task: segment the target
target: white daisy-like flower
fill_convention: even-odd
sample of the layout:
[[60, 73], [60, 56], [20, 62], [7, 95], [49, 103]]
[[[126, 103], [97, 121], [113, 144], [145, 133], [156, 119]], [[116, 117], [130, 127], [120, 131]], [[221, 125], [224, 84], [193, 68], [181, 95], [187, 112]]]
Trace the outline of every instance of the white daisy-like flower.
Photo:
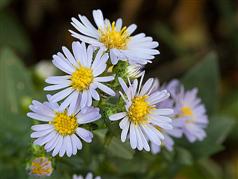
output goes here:
[[52, 162], [46, 157], [36, 157], [38, 158], [34, 158], [31, 163], [30, 170], [30, 175], [38, 176], [41, 177], [45, 176], [49, 176], [51, 175], [53, 171]]
[[122, 19], [118, 19], [114, 22], [111, 23], [108, 19], [104, 19], [103, 15], [101, 10], [93, 10], [93, 17], [97, 27], [95, 28], [91, 23], [85, 16], [79, 15], [79, 20], [73, 17], [71, 24], [75, 27], [78, 32], [73, 32], [75, 31], [70, 30], [72, 36], [82, 41], [92, 45], [96, 47], [102, 47], [109, 51], [112, 64], [117, 64], [118, 60], [128, 60], [130, 64], [146, 64], [153, 59], [155, 55], [159, 54], [159, 51], [155, 49], [159, 45], [158, 42], [153, 41], [152, 37], [146, 37], [144, 33], [140, 33], [136, 35], [131, 34], [136, 30], [137, 26], [133, 24], [128, 27], [122, 27]]
[[134, 149], [150, 151], [150, 147], [148, 144], [149, 140], [157, 145], [161, 145], [161, 140], [164, 140], [164, 135], [154, 126], [158, 126], [162, 129], [172, 129], [171, 120], [168, 116], [172, 114], [173, 110], [169, 108], [157, 108], [158, 103], [162, 102], [170, 96], [166, 90], [160, 91], [155, 91], [154, 79], [152, 78], [148, 79], [142, 87], [143, 75], [142, 76], [139, 84], [137, 79], [132, 82], [134, 83], [129, 82], [129, 88], [126, 84], [120, 77], [119, 81], [124, 92], [125, 92], [125, 96], [120, 92], [122, 97], [125, 102], [125, 111], [112, 115], [108, 118], [112, 121], [114, 121], [122, 119], [119, 124], [120, 128], [122, 129], [121, 138], [122, 142], [125, 142], [127, 137], [130, 139], [130, 144], [133, 150]]
[[188, 142], [194, 142], [197, 140], [202, 141], [206, 136], [205, 128], [207, 127], [208, 123], [208, 118], [206, 112], [205, 106], [201, 103], [201, 99], [197, 97], [198, 90], [195, 88], [190, 91], [185, 92], [183, 86], [182, 86], [180, 91], [177, 95], [176, 99], [175, 100], [175, 113], [177, 117], [177, 120], [183, 121], [184, 122], [183, 127], [183, 132], [188, 140], [190, 141]]
[[99, 176], [97, 176], [94, 178], [92, 173], [90, 172], [84, 177], [81, 175], [73, 175], [73, 178], [71, 179], [101, 179], [101, 177]]
[[[44, 147], [47, 152], [52, 151], [52, 156], [56, 156], [58, 153], [61, 158], [65, 153], [69, 157], [72, 155], [76, 155], [77, 151], [82, 149], [82, 144], [81, 139], [88, 143], [92, 142], [93, 135], [91, 132], [85, 129], [80, 126], [81, 125], [93, 122], [99, 119], [101, 116], [98, 108], [87, 107], [81, 110], [78, 106], [78, 108], [70, 108], [60, 109], [58, 104], [51, 101], [47, 102], [41, 103], [37, 101], [33, 100], [31, 105], [28, 107], [33, 111], [28, 113], [27, 112], [27, 116], [33, 119], [40, 121], [45, 122], [45, 124], [40, 124], [34, 125], [30, 128], [34, 131], [31, 135], [31, 138], [37, 139], [33, 143]], [[49, 95], [47, 99], [50, 99]]]
[[80, 101], [81, 101], [80, 105], [82, 108], [86, 106], [91, 106], [92, 102], [92, 99], [99, 100], [100, 96], [96, 90], [98, 88], [107, 94], [114, 96], [115, 92], [107, 86], [102, 83], [107, 82], [114, 80], [114, 76], [100, 76], [105, 71], [107, 66], [108, 54], [104, 54], [103, 50], [99, 49], [93, 60], [93, 56], [95, 52], [92, 46], [86, 47], [84, 43], [74, 42], [72, 44], [73, 54], [65, 47], [62, 48], [64, 54], [60, 53], [60, 52], [53, 56], [53, 64], [59, 69], [66, 73], [68, 75], [60, 76], [53, 76], [46, 79], [47, 83], [52, 84], [44, 88], [45, 91], [62, 90], [52, 96], [51, 99], [54, 103], [65, 99], [60, 107], [64, 108], [70, 105], [73, 107]]

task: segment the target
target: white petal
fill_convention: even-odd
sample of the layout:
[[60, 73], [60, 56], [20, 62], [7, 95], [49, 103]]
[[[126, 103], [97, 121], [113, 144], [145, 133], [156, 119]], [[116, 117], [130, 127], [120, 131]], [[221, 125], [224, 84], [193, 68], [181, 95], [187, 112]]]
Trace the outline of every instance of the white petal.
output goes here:
[[74, 57], [70, 51], [65, 47], [62, 47], [62, 49], [66, 57], [73, 66], [78, 67], [79, 65], [76, 61]]
[[69, 74], [73, 73], [75, 70], [75, 69], [65, 58], [63, 59], [61, 58], [57, 55], [53, 55], [53, 59], [52, 61], [55, 66], [61, 70]]
[[49, 129], [53, 128], [53, 126], [49, 124], [37, 124], [39, 125], [34, 125], [30, 128], [35, 131], [40, 131]]
[[103, 54], [104, 52], [104, 51], [102, 48], [100, 49], [99, 50], [96, 55], [96, 56], [92, 65], [92, 69], [95, 69], [102, 65], [106, 65], [106, 63], [109, 57], [107, 53]]
[[125, 93], [128, 91], [128, 88], [126, 84], [122, 78], [120, 77], [119, 76], [118, 80], [122, 88]]
[[102, 64], [102, 63], [98, 65], [98, 67], [93, 69], [93, 73], [94, 77], [96, 77], [104, 72], [107, 66], [106, 64]]
[[97, 120], [100, 118], [101, 118], [101, 116], [98, 111], [99, 110], [92, 110], [94, 111], [84, 114], [79, 114], [78, 117], [78, 123], [80, 124], [84, 124], [96, 121]]
[[104, 27], [104, 20], [103, 15], [101, 10], [93, 10], [93, 17], [96, 24], [98, 28], [103, 29]]
[[83, 108], [87, 105], [88, 101], [88, 91], [86, 91], [84, 90], [82, 94], [81, 102], [80, 103], [80, 107]]
[[95, 81], [102, 82], [108, 82], [114, 80], [114, 77], [112, 76], [107, 76], [105, 77], [98, 77], [94, 78]]
[[171, 124], [167, 122], [161, 122], [160, 119], [156, 119], [158, 120], [150, 120], [150, 122], [157, 126], [158, 126], [164, 129], [168, 129], [168, 130], [173, 128]]
[[52, 155], [53, 157], [57, 155], [59, 152], [61, 148], [63, 141], [63, 136], [59, 136], [58, 142], [57, 143], [53, 151]]
[[50, 141], [46, 144], [44, 148], [45, 148], [46, 151], [47, 149], [47, 152], [51, 151], [55, 146], [57, 143], [59, 138], [59, 134], [58, 133], [54, 136], [55, 137], [50, 140], [52, 141]]
[[66, 153], [69, 158], [71, 156], [73, 151], [72, 147], [71, 138], [70, 136], [65, 136], [65, 141]]
[[68, 81], [69, 81], [68, 78], [69, 80], [71, 76], [69, 75], [66, 75], [62, 76], [51, 76], [46, 79], [45, 82], [51, 84], [63, 84]]
[[90, 93], [92, 97], [96, 100], [99, 100], [100, 98], [100, 97], [96, 90], [92, 88], [90, 88]]
[[76, 38], [83, 42], [85, 42], [94, 46], [99, 47], [103, 46], [104, 45], [97, 40], [93, 38], [79, 34], [71, 30], [68, 31], [71, 32], [71, 35]]
[[39, 114], [30, 112], [26, 114], [28, 115], [27, 116], [33, 119], [40, 120], [38, 121], [43, 121], [47, 122], [52, 120], [52, 117], [46, 116]]
[[122, 112], [114, 114], [110, 116], [109, 115], [109, 119], [112, 121], [115, 121], [121, 119], [126, 116], [126, 112]]
[[164, 108], [166, 109], [157, 109], [152, 111], [153, 114], [162, 115], [171, 115], [175, 112], [174, 111], [173, 109], [166, 108], [168, 109]]
[[115, 96], [115, 92], [110, 88], [107, 86], [101, 83], [97, 82], [95, 82], [98, 88], [109, 95], [114, 96]]
[[57, 93], [52, 96], [51, 97], [51, 101], [53, 102], [57, 102], [63, 99], [72, 93], [74, 90], [72, 87], [68, 87], [70, 88], [67, 88]]
[[75, 146], [76, 144], [77, 149], [80, 150], [82, 149], [82, 143], [78, 137], [74, 134], [72, 136], [72, 141], [73, 139]]
[[142, 129], [146, 135], [147, 137], [148, 138], [149, 138], [151, 142], [155, 143], [157, 145], [161, 145], [161, 143], [160, 138], [153, 132], [155, 131], [153, 131], [146, 125], [141, 125]]
[[42, 131], [33, 132], [31, 135], [31, 138], [38, 138], [44, 136], [48, 134], [54, 130], [54, 128], [49, 128], [51, 129], [47, 129]]
[[139, 134], [141, 137], [143, 144], [143, 146], [146, 151], [150, 151], [150, 148], [148, 143], [140, 127], [141, 126], [138, 126], [138, 130]]
[[116, 30], [119, 31], [121, 30], [122, 26], [122, 19], [120, 17], [118, 20], [117, 18], [116, 25]]
[[92, 34], [93, 37], [98, 38], [99, 34], [98, 36], [98, 31], [91, 23], [88, 19], [84, 16], [79, 15], [79, 17], [82, 22], [85, 26], [86, 27], [89, 29]]
[[136, 30], [137, 26], [135, 24], [131, 24], [127, 29], [128, 36], [129, 35], [130, 35]]
[[87, 67], [91, 67], [93, 56], [93, 51], [94, 53], [93, 46], [89, 45], [87, 49], [87, 60], [88, 58], [87, 63]]
[[[70, 136], [72, 147], [72, 154], [75, 155], [76, 155], [77, 152], [77, 148], [75, 138], [72, 136], [76, 134], [74, 134]], [[76, 135], [75, 137], [77, 138]]]
[[126, 141], [127, 136], [130, 125], [130, 123], [128, 119], [127, 118], [124, 128], [122, 130], [121, 137], [121, 141], [124, 142]]
[[77, 128], [76, 132], [78, 135], [78, 136], [82, 138], [85, 142], [90, 143], [92, 142], [93, 134], [89, 131], [85, 129], [78, 127], [80, 128]]
[[165, 90], [161, 91], [157, 91], [150, 95], [148, 99], [147, 100], [151, 105], [156, 104], [160, 102], [165, 100], [165, 99], [169, 98], [170, 94], [166, 91], [168, 90]]
[[141, 96], [145, 95], [147, 92], [148, 94], [148, 92], [151, 88], [154, 81], [153, 77], [152, 79], [151, 77], [150, 80], [149, 78], [143, 86], [139, 94]]
[[133, 150], [134, 149], [137, 147], [137, 138], [135, 130], [135, 127], [133, 123], [131, 123], [130, 126], [130, 144]]
[[143, 148], [143, 143], [139, 132], [137, 128], [139, 127], [135, 125], [134, 128], [136, 134], [137, 142], [137, 147], [136, 147], [140, 152]]
[[69, 85], [70, 87], [71, 81], [67, 80], [69, 81], [67, 81], [63, 84], [51, 85], [44, 88], [45, 91], [50, 91], [57, 90], [68, 87]]
[[61, 104], [60, 107], [60, 111], [64, 111], [70, 104], [72, 104], [73, 99], [77, 98], [75, 99], [77, 99], [78, 95], [79, 95], [77, 91], [73, 91], [75, 92], [71, 92], [73, 93], [67, 97]]
[[125, 117], [120, 121], [119, 126], [121, 129], [124, 129], [127, 124], [128, 122], [129, 124], [129, 120], [127, 116]]
[[42, 146], [43, 145], [47, 143], [53, 139], [57, 134], [55, 131], [52, 131], [52, 132], [42, 137], [41, 137], [34, 141], [34, 144]]
[[81, 98], [80, 94], [75, 94], [73, 99], [70, 104], [68, 109], [68, 113], [69, 115], [76, 114], [80, 108], [80, 102]]
[[50, 117], [54, 117], [55, 114], [54, 113], [51, 108], [46, 104], [48, 103], [43, 102], [45, 103], [41, 103], [37, 101], [33, 100], [32, 103], [34, 105], [30, 105], [29, 108], [34, 112], [38, 114], [42, 114], [42, 115]]
[[59, 156], [62, 157], [63, 157], [66, 151], [66, 137], [63, 137], [63, 140], [62, 145], [59, 152]]

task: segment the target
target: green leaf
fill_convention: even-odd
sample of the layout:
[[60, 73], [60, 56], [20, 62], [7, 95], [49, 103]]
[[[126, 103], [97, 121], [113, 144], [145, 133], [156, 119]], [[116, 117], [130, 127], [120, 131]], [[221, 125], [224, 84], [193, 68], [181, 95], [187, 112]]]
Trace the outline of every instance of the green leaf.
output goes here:
[[25, 96], [31, 96], [33, 93], [33, 91], [30, 77], [28, 72], [21, 62], [21, 61], [10, 49], [6, 48], [5, 48], [0, 51], [0, 84], [1, 82], [0, 89], [0, 99], [5, 102], [0, 103], [0, 113], [4, 116], [6, 117], [7, 110], [8, 111], [12, 113], [19, 114], [21, 110], [21, 99], [22, 101]]
[[0, 146], [1, 150], [0, 155], [0, 169], [1, 177], [4, 178], [13, 178], [17, 176], [19, 178], [26, 178], [25, 164], [26, 160], [30, 157], [28, 152], [30, 141], [30, 121], [27, 117], [9, 113], [6, 117], [0, 120]]
[[27, 69], [23, 65], [18, 57], [8, 48], [5, 48], [0, 51], [0, 98], [3, 102], [0, 102], [0, 146], [1, 150], [0, 155], [0, 173], [3, 178], [14, 178], [15, 175], [19, 178], [26, 178], [25, 166], [25, 162], [28, 156], [27, 148], [30, 143], [30, 120], [26, 117], [21, 108], [21, 101], [24, 97], [32, 94], [33, 92], [30, 80]]
[[122, 141], [115, 137], [113, 137], [111, 141], [111, 142], [107, 148], [109, 152], [110, 155], [111, 153], [111, 155], [125, 159], [131, 159], [133, 158], [134, 152], [129, 145], [129, 143], [125, 142], [127, 143], [122, 143]]
[[9, 13], [1, 12], [0, 15], [0, 47], [8, 46], [13, 48], [19, 52], [25, 54], [29, 54], [30, 48], [30, 42], [25, 33], [23, 28], [16, 18], [10, 14]]
[[186, 149], [179, 147], [175, 148], [176, 150], [177, 161], [181, 164], [186, 165], [192, 165], [193, 163], [193, 159], [190, 152]]
[[105, 138], [108, 130], [106, 129], [96, 129], [98, 130], [94, 130], [93, 132], [96, 136], [100, 137], [98, 138], [103, 141]]
[[202, 178], [205, 179], [219, 179], [223, 178], [222, 175], [222, 171], [220, 167], [214, 162], [212, 160], [206, 159], [204, 159], [197, 162], [197, 163], [192, 166], [185, 167], [179, 174], [185, 178], [200, 179]]
[[219, 80], [219, 71], [218, 66], [217, 57], [216, 53], [212, 52], [211, 52], [198, 64], [189, 71], [182, 79], [183, 84], [184, 84], [186, 89], [191, 89], [197, 87], [199, 90], [199, 95], [202, 99], [206, 106], [209, 114], [212, 114], [216, 110], [218, 101]]

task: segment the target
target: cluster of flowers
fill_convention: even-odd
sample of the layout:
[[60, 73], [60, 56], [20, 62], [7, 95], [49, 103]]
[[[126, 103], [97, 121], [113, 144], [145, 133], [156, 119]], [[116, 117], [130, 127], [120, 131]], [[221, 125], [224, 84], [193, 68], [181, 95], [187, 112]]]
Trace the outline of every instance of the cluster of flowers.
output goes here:
[[[93, 10], [93, 16], [96, 26], [95, 28], [85, 16], [79, 15], [79, 19], [73, 18], [71, 24], [76, 28], [77, 32], [70, 30], [71, 35], [82, 42], [76, 41], [72, 43], [72, 52], [64, 46], [62, 49], [63, 53], [59, 52], [53, 56], [53, 64], [66, 75], [60, 76], [52, 76], [47, 78], [46, 81], [50, 85], [44, 88], [45, 91], [52, 91], [59, 90], [54, 95], [47, 95], [48, 101], [43, 103], [33, 100], [29, 107], [31, 111], [27, 115], [31, 118], [43, 122], [32, 126], [33, 133], [30, 136], [35, 139], [34, 144], [42, 146], [48, 152], [52, 152], [53, 157], [57, 155], [61, 157], [65, 155], [69, 157], [76, 154], [78, 150], [82, 150], [82, 140], [88, 143], [92, 142], [93, 136], [92, 132], [84, 128], [84, 124], [95, 122], [101, 118], [100, 109], [100, 104], [93, 101], [107, 100], [109, 96], [113, 96], [117, 99], [122, 98], [125, 105], [120, 109], [119, 113], [113, 114], [104, 120], [116, 121], [120, 120], [119, 125], [121, 129], [121, 141], [124, 142], [128, 139], [132, 149], [151, 151], [158, 154], [162, 145], [172, 151], [174, 142], [172, 137], [180, 138], [184, 134], [190, 142], [203, 139], [206, 135], [204, 129], [207, 125], [208, 121], [205, 108], [201, 101], [197, 96], [197, 90], [185, 91], [182, 85], [176, 79], [166, 85], [160, 86], [157, 79], [150, 78], [143, 85], [143, 80], [145, 72], [142, 70], [144, 65], [151, 62], [155, 55], [159, 54], [159, 51], [155, 49], [159, 45], [150, 37], [148, 37], [143, 33], [132, 35], [137, 27], [134, 23], [128, 27], [122, 27], [122, 20], [120, 19], [111, 23], [108, 19], [104, 19], [102, 12], [99, 10]], [[124, 71], [124, 77], [114, 73], [110, 68], [118, 66], [119, 61], [127, 64], [127, 68], [120, 69]], [[115, 82], [120, 84], [114, 90], [111, 86]], [[89, 44], [87, 47], [85, 43]]]

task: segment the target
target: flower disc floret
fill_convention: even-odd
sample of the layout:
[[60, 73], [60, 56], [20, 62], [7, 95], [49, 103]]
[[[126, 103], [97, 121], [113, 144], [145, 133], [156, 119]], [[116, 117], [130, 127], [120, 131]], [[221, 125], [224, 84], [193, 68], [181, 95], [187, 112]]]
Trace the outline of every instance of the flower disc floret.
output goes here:
[[144, 123], [147, 122], [147, 116], [150, 112], [152, 108], [146, 100], [147, 96], [136, 96], [132, 101], [132, 105], [130, 107], [128, 111], [129, 118], [133, 123], [138, 124]]
[[125, 50], [127, 48], [127, 44], [129, 39], [129, 36], [127, 32], [127, 28], [125, 27], [124, 27], [119, 31], [118, 32], [115, 26], [115, 22], [112, 22], [112, 24], [108, 26], [105, 30], [101, 29], [99, 29], [99, 32], [100, 36], [99, 41], [103, 43], [108, 49], [114, 49], [112, 48], [121, 49]]
[[55, 129], [59, 134], [63, 136], [70, 135], [74, 134], [78, 126], [77, 120], [75, 116], [70, 116], [66, 114], [68, 113], [64, 112], [62, 113], [56, 113], [56, 115], [52, 122], [49, 123], [53, 124]]
[[93, 73], [91, 69], [86, 67], [80, 66], [82, 67], [80, 67], [73, 73], [72, 74], [71, 79], [72, 83], [72, 87], [78, 91], [82, 91], [88, 89], [93, 80]]

